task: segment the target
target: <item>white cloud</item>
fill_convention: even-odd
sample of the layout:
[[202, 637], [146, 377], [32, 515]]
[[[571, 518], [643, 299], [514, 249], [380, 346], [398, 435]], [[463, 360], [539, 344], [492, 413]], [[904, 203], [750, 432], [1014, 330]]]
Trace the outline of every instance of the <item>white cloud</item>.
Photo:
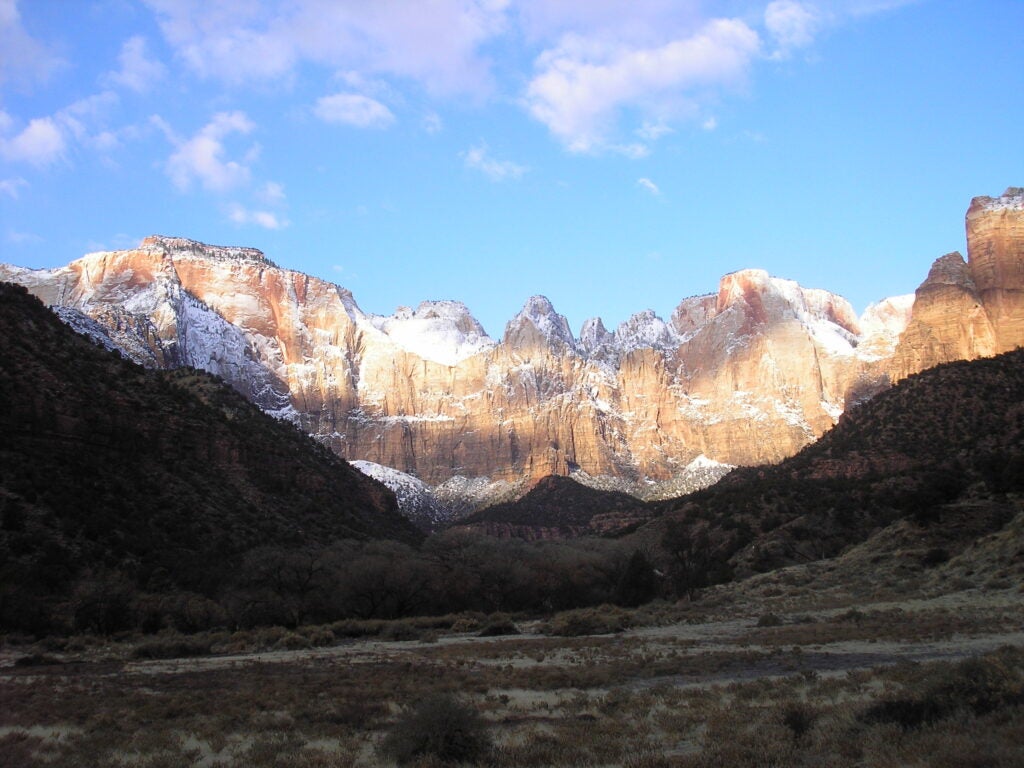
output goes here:
[[137, 92], [142, 93], [147, 91], [164, 77], [166, 73], [165, 65], [148, 57], [146, 38], [139, 36], [133, 36], [124, 43], [118, 58], [120, 69], [110, 73], [104, 78], [107, 83], [111, 85], [124, 87]]
[[279, 230], [288, 226], [289, 222], [271, 211], [257, 210], [250, 210], [239, 204], [234, 204], [229, 207], [228, 215], [231, 221], [240, 225], [246, 225], [251, 224], [271, 230]]
[[629, 108], [649, 113], [677, 110], [684, 95], [691, 91], [734, 85], [743, 81], [761, 45], [756, 32], [739, 19], [716, 19], [707, 23], [695, 34], [651, 48], [630, 47], [574, 37], [564, 38], [558, 47], [541, 55], [536, 62], [538, 73], [528, 85], [525, 101], [528, 110], [573, 152], [590, 152], [606, 149], [612, 126], [621, 111]]
[[18, 177], [13, 178], [0, 179], [0, 194], [6, 195], [13, 199], [18, 199], [20, 195], [20, 189], [27, 187], [28, 183], [25, 179]]
[[705, 131], [713, 131], [717, 128], [718, 124], [717, 118], [713, 116], [706, 118], [702, 123], [701, 126]]
[[349, 125], [362, 128], [386, 128], [395, 122], [394, 114], [382, 103], [364, 95], [349, 93], [340, 93], [319, 98], [313, 110], [315, 115], [325, 122]]
[[47, 46], [31, 36], [22, 26], [17, 0], [0, 0], [0, 84], [7, 82], [25, 84], [40, 80], [44, 80], [64, 63]]
[[764, 16], [766, 29], [776, 41], [778, 48], [773, 54], [773, 58], [787, 58], [792, 50], [809, 46], [813, 41], [821, 20], [813, 7], [795, 0], [775, 0], [766, 7]]
[[639, 178], [636, 183], [639, 186], [656, 196], [660, 196], [661, 192], [660, 188], [652, 181], [648, 178]]
[[64, 158], [67, 148], [67, 143], [64, 133], [58, 123], [51, 117], [32, 119], [22, 131], [10, 139], [0, 138], [0, 153], [7, 161], [22, 162], [41, 167], [49, 166]]
[[237, 82], [288, 77], [302, 61], [411, 78], [434, 92], [483, 92], [490, 87], [490, 62], [478, 54], [479, 47], [506, 28], [506, 0], [432, 0], [428, 8], [413, 2], [338, 2], [334, 0], [298, 0], [258, 3], [247, 0], [144, 0], [157, 14], [164, 37], [187, 66], [201, 76]]
[[482, 142], [462, 153], [465, 166], [481, 172], [494, 181], [502, 181], [508, 179], [518, 179], [526, 172], [526, 167], [507, 160], [499, 160], [490, 156], [488, 146]]
[[103, 128], [112, 118], [120, 100], [116, 93], [109, 91], [103, 91], [77, 101], [59, 111], [55, 116], [56, 120], [77, 140], [84, 143], [90, 143], [95, 133], [103, 133]]
[[234, 134], [248, 135], [256, 126], [242, 111], [216, 113], [210, 122], [185, 142], [178, 139], [167, 123], [157, 116], [151, 119], [178, 148], [167, 161], [166, 170], [173, 183], [181, 190], [188, 190], [195, 180], [208, 190], [223, 191], [248, 183], [251, 169], [243, 162], [226, 159], [225, 139]]

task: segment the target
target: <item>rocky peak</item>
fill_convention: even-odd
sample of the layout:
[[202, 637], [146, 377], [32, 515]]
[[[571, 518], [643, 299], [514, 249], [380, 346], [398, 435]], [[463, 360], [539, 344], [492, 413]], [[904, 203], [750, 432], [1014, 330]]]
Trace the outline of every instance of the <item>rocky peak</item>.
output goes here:
[[614, 343], [615, 336], [606, 329], [600, 316], [585, 320], [581, 328], [579, 342], [580, 349], [590, 356], [597, 351]]
[[270, 266], [275, 266], [260, 250], [254, 248], [227, 246], [218, 246], [208, 245], [191, 239], [155, 235], [144, 238], [140, 245], [140, 250], [154, 251], [174, 257], [179, 257], [183, 256], [222, 261], [231, 261], [264, 264]]
[[975, 286], [967, 264], [960, 252], [951, 252], [939, 258], [932, 264], [928, 276], [918, 289], [918, 293], [934, 286], [945, 285], [955, 285], [971, 291], [975, 291]]
[[721, 280], [716, 302], [715, 315], [731, 310], [743, 312], [745, 319], [745, 329], [749, 332], [751, 328], [787, 319], [796, 319], [808, 325], [827, 323], [842, 336], [852, 338], [859, 334], [860, 330], [855, 312], [847, 300], [824, 290], [803, 288], [794, 281], [771, 277], [766, 271], [759, 269], [746, 269], [724, 276]]
[[556, 312], [552, 304], [546, 297], [537, 295], [529, 298], [526, 302], [522, 311], [507, 324], [503, 341], [505, 345], [515, 348], [527, 349], [541, 347], [545, 347], [555, 351], [568, 350], [574, 352], [578, 349], [566, 318]]
[[681, 340], [666, 323], [650, 309], [634, 314], [626, 321], [620, 324], [615, 332], [616, 342], [623, 352], [627, 352], [637, 349], [649, 348], [661, 350], [672, 349], [679, 346]]
[[714, 319], [717, 311], [717, 297], [713, 294], [688, 297], [681, 302], [673, 312], [669, 322], [676, 333], [682, 336], [687, 336], [701, 329]]

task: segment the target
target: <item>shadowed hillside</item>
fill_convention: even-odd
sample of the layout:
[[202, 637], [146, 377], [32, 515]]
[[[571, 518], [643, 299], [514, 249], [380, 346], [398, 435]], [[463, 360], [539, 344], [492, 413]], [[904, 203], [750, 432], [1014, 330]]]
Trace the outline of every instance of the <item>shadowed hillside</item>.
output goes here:
[[1018, 350], [992, 358], [947, 364], [911, 377], [844, 415], [832, 431], [797, 455], [774, 466], [738, 469], [710, 489], [656, 506], [663, 516], [637, 533], [643, 539], [682, 542], [703, 542], [700, 557], [721, 578], [731, 574], [739, 576], [833, 556], [894, 522], [904, 519], [956, 551], [980, 536], [1001, 529], [1020, 509], [1016, 494], [1024, 489], [1024, 351]]
[[0, 621], [5, 626], [44, 629], [50, 603], [89, 582], [156, 591], [179, 589], [212, 596], [248, 550], [263, 546], [294, 547], [343, 539], [393, 538], [411, 542], [422, 537], [398, 513], [393, 494], [287, 424], [268, 417], [215, 377], [194, 370], [154, 371], [138, 367], [76, 335], [23, 288], [0, 283], [0, 581]]
[[645, 503], [626, 493], [593, 489], [565, 476], [550, 476], [542, 479], [526, 494], [518, 500], [491, 506], [479, 511], [459, 522], [458, 529], [467, 528], [502, 537], [515, 537], [530, 540], [579, 536], [624, 527], [649, 517], [648, 507]]

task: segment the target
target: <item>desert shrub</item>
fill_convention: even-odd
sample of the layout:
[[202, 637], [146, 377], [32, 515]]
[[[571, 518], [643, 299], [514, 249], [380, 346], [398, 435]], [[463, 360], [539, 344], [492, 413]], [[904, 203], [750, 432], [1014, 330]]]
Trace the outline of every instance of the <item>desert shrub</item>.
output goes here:
[[333, 645], [336, 640], [335, 633], [328, 628], [312, 626], [314, 627], [304, 627], [300, 629], [300, 633], [306, 637], [312, 647], [323, 647]]
[[385, 626], [385, 622], [380, 620], [364, 620], [348, 619], [335, 622], [328, 627], [337, 638], [360, 638], [380, 635]]
[[411, 708], [404, 711], [381, 744], [381, 751], [385, 757], [401, 765], [407, 765], [423, 758], [433, 758], [443, 762], [463, 762], [476, 760], [484, 756], [491, 748], [491, 740], [486, 725], [476, 710], [470, 705], [449, 694], [441, 693], [427, 697]]
[[185, 637], [158, 637], [141, 643], [133, 649], [132, 656], [136, 659], [167, 659], [193, 657], [207, 655], [211, 652], [212, 641], [207, 638]]
[[1024, 652], [1013, 648], [1006, 648], [985, 657], [965, 660], [949, 666], [944, 666], [920, 680], [912, 681], [904, 696], [882, 700], [873, 704], [860, 714], [861, 721], [869, 724], [886, 723], [898, 725], [904, 730], [916, 729], [949, 717], [962, 710], [977, 716], [985, 715], [1005, 707], [1024, 705]]
[[508, 617], [493, 617], [478, 633], [478, 637], [492, 637], [510, 635], [519, 635], [520, 631], [513, 621]]
[[621, 632], [630, 627], [632, 623], [628, 613], [616, 607], [605, 605], [597, 608], [573, 610], [561, 613], [552, 618], [545, 627], [546, 634], [557, 636], [566, 636], [571, 637], [578, 636], [617, 633]]
[[313, 646], [310, 639], [300, 634], [292, 632], [288, 632], [276, 641], [273, 646], [273, 650], [304, 650]]
[[486, 615], [478, 612], [466, 612], [459, 617], [451, 626], [451, 630], [458, 633], [478, 631], [486, 624]]
[[783, 707], [782, 714], [782, 722], [793, 734], [794, 739], [799, 740], [812, 728], [819, 715], [814, 708], [802, 702], [791, 702]]
[[56, 658], [47, 654], [34, 653], [29, 655], [19, 657], [14, 661], [14, 666], [19, 667], [27, 667], [46, 666], [62, 664], [63, 662]]
[[935, 567], [944, 563], [950, 559], [950, 553], [945, 549], [940, 547], [936, 547], [928, 550], [922, 558], [922, 565], [927, 568]]
[[423, 639], [427, 633], [422, 629], [409, 621], [393, 621], [387, 623], [382, 629], [379, 636], [383, 639], [393, 641], [415, 641]]

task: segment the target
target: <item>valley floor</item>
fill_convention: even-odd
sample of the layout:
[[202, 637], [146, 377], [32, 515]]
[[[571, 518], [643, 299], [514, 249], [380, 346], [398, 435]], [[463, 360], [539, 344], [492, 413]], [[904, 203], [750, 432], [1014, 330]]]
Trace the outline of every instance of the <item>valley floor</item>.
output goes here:
[[[699, 601], [679, 605], [656, 604], [630, 612], [606, 607], [517, 624], [523, 634], [480, 637], [480, 628], [508, 618], [475, 616], [377, 625], [378, 638], [346, 639], [355, 625], [222, 633], [204, 638], [166, 636], [107, 644], [79, 639], [45, 646], [6, 645], [0, 655], [0, 764], [16, 766], [300, 766], [385, 766], [379, 745], [415, 702], [436, 691], [455, 692], [480, 713], [493, 746], [478, 763], [496, 766], [975, 766], [1024, 765], [1024, 604], [1019, 587], [976, 589], [909, 599], [841, 601], [832, 593], [783, 588], [784, 575], [709, 592]], [[209, 650], [215, 654], [185, 658], [151, 658]], [[582, 634], [632, 624], [618, 633]]]

